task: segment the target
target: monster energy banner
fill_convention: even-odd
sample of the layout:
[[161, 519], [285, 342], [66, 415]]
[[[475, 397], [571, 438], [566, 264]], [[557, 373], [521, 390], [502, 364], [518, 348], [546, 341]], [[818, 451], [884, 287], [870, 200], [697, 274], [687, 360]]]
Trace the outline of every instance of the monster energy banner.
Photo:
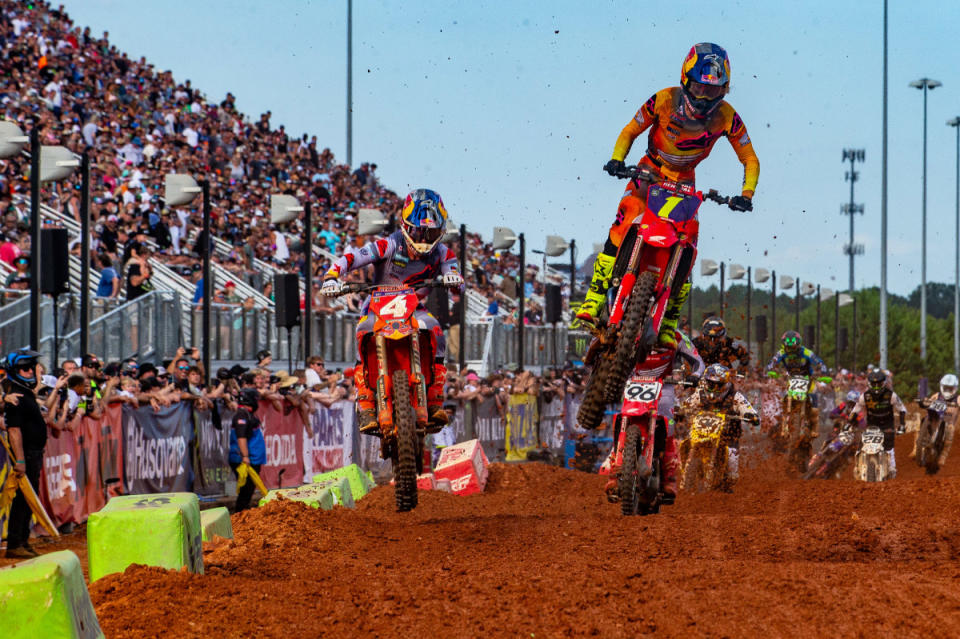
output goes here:
[[185, 492], [190, 490], [191, 484], [188, 447], [192, 439], [192, 403], [182, 402], [155, 412], [149, 405], [134, 409], [124, 408], [123, 417], [125, 444], [124, 448], [126, 484], [129, 494], [138, 494], [164, 492]]
[[194, 420], [197, 448], [195, 471], [194, 492], [200, 495], [223, 495], [226, 491], [226, 484], [232, 473], [228, 461], [230, 430], [233, 412], [220, 408], [220, 429], [215, 427], [212, 418], [212, 411], [194, 412]]

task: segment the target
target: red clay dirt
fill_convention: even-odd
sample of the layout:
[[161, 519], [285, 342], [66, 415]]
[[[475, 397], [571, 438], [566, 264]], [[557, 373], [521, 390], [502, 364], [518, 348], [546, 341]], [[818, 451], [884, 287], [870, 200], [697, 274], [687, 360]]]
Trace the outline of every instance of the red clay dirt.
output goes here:
[[928, 478], [906, 458], [912, 435], [898, 442], [899, 479], [874, 486], [848, 480], [809, 482], [787, 479], [780, 460], [766, 460], [747, 468], [734, 494], [683, 495], [660, 516], [625, 518], [601, 496], [604, 478], [537, 464], [493, 465], [486, 493], [468, 498], [421, 492], [420, 506], [412, 513], [395, 513], [392, 487], [379, 487], [354, 510], [317, 511], [300, 504], [277, 502], [233, 517], [235, 539], [205, 548], [205, 576], [138, 566], [100, 580], [89, 587], [103, 631], [111, 638], [172, 637], [570, 637], [577, 636], [632, 637], [655, 634], [659, 637], [960, 636], [960, 462], [955, 455], [940, 475]]

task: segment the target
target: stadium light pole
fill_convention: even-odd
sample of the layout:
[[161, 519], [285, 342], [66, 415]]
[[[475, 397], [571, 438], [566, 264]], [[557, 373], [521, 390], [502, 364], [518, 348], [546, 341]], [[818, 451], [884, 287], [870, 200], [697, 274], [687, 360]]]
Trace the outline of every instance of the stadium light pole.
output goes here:
[[955, 215], [956, 221], [955, 248], [954, 328], [954, 372], [960, 372], [960, 117], [956, 117], [947, 121], [947, 125], [956, 128], [956, 186]]
[[882, 140], [881, 163], [881, 255], [879, 327], [879, 351], [881, 368], [886, 369], [888, 362], [888, 324], [887, 301], [887, 186], [888, 152], [888, 4], [888, 0], [883, 0], [883, 52], [882, 109]]
[[850, 216], [850, 237], [849, 244], [844, 247], [844, 251], [849, 257], [849, 293], [853, 295], [854, 285], [854, 265], [855, 257], [864, 253], [864, 245], [857, 245], [854, 241], [854, 218], [857, 213], [863, 214], [865, 206], [856, 204], [854, 198], [854, 186], [859, 177], [859, 172], [855, 170], [855, 165], [858, 161], [862, 163], [865, 159], [865, 149], [843, 149], [842, 161], [850, 160], [850, 169], [844, 178], [850, 182], [850, 202], [841, 207], [841, 212]]
[[924, 77], [918, 80], [911, 82], [909, 86], [923, 91], [923, 105], [922, 184], [921, 259], [921, 309], [920, 342], [922, 366], [925, 373], [926, 367], [927, 343], [926, 317], [927, 313], [926, 278], [927, 246], [927, 120], [927, 93], [936, 88], [942, 86], [941, 82]]
[[[35, 123], [30, 135], [31, 145], [31, 313], [30, 321], [31, 337], [31, 349], [39, 351], [40, 333], [40, 303], [42, 283], [41, 268], [43, 258], [41, 245], [40, 188], [41, 183], [58, 182], [69, 177], [80, 163], [70, 150], [62, 146], [48, 146], [39, 144], [39, 126]], [[54, 338], [52, 368], [56, 368], [58, 363], [57, 295], [54, 294], [53, 312], [54, 330]]]
[[164, 187], [164, 199], [166, 206], [170, 207], [187, 205], [193, 202], [198, 194], [203, 194], [203, 240], [206, 246], [203, 247], [203, 259], [202, 274], [203, 280], [202, 341], [201, 347], [204, 370], [205, 383], [209, 386], [210, 378], [211, 356], [210, 346], [211, 340], [211, 309], [213, 284], [211, 275], [210, 258], [210, 247], [211, 243], [210, 222], [209, 182], [204, 180], [199, 183], [190, 175], [170, 173], [165, 176]]
[[[312, 253], [313, 246], [311, 205], [309, 199], [302, 205], [296, 197], [288, 194], [272, 193], [270, 203], [272, 224], [282, 224], [290, 222], [298, 218], [300, 212], [304, 212], [304, 235], [303, 242], [305, 258], [305, 282], [304, 317], [301, 331], [304, 365], [308, 369], [306, 361], [312, 354], [313, 341], [312, 336], [313, 270]], [[291, 347], [288, 342], [288, 352]]]
[[524, 367], [524, 319], [526, 252], [524, 233], [516, 234], [509, 228], [505, 227], [494, 227], [493, 238], [491, 246], [494, 250], [509, 250], [518, 239], [520, 243], [520, 255], [518, 305], [517, 339], [518, 355], [518, 371], [522, 371]]
[[346, 74], [347, 78], [346, 99], [346, 162], [348, 167], [352, 168], [352, 0], [347, 0], [347, 54], [346, 58], [347, 65]]

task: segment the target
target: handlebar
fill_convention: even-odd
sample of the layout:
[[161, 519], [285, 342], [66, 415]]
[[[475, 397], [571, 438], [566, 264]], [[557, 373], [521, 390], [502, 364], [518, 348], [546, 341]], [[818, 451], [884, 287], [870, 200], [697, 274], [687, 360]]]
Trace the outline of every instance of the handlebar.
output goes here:
[[[639, 165], [625, 166], [621, 169], [616, 171], [613, 175], [619, 179], [623, 179], [643, 181], [652, 185], [662, 181], [662, 177], [656, 172], [645, 166]], [[711, 200], [721, 205], [730, 205], [731, 197], [720, 195], [716, 189], [711, 189], [702, 195], [704, 200]]]
[[379, 289], [396, 289], [397, 291], [411, 289], [417, 290], [423, 288], [445, 288], [442, 278], [436, 278], [436, 279], [417, 286], [409, 286], [401, 287], [387, 286], [380, 284], [374, 284], [358, 286], [345, 283], [337, 295], [338, 297], [350, 294], [358, 294], [367, 293]]

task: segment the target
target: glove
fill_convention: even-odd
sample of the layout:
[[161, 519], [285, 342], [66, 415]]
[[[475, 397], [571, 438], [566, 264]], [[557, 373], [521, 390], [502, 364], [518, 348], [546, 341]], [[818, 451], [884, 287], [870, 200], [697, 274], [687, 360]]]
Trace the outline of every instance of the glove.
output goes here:
[[462, 277], [457, 271], [452, 271], [443, 275], [443, 286], [450, 288], [460, 288], [465, 283]]
[[335, 297], [339, 295], [343, 288], [343, 283], [338, 279], [332, 278], [324, 281], [320, 293], [326, 297]]
[[743, 416], [744, 421], [754, 425], [759, 425], [760, 421], [759, 415], [756, 413], [748, 413]]
[[685, 383], [692, 387], [696, 387], [699, 383], [700, 379], [697, 375], [688, 375], [685, 379]]
[[742, 196], [735, 196], [731, 198], [728, 205], [731, 210], [738, 211], [752, 211], [752, 201], [749, 197]]
[[611, 159], [604, 165], [603, 170], [607, 172], [611, 176], [617, 177], [619, 172], [623, 171], [625, 167], [624, 161]]

